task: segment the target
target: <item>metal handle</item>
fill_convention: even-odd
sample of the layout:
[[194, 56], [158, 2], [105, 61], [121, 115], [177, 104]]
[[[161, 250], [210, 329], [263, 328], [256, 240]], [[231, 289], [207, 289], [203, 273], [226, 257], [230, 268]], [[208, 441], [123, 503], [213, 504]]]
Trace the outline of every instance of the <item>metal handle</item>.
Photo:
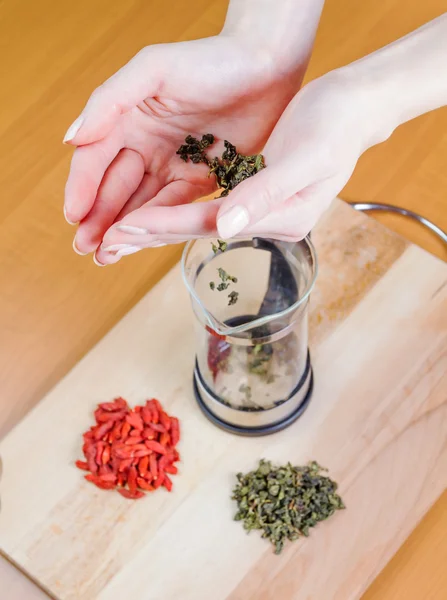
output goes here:
[[358, 202], [356, 203], [349, 203], [354, 209], [361, 212], [377, 211], [393, 212], [414, 219], [429, 229], [434, 233], [447, 245], [447, 232], [444, 231], [434, 223], [422, 216], [410, 210], [392, 205], [379, 203], [362, 203]]

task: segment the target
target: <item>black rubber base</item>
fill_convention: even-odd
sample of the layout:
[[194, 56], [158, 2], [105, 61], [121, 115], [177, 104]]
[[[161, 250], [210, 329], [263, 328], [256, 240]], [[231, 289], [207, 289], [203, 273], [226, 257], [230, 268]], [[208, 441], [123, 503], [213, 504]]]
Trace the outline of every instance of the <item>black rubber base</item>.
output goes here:
[[294, 412], [284, 419], [273, 424], [260, 427], [255, 427], [251, 428], [233, 425], [219, 418], [211, 412], [201, 399], [195, 378], [193, 378], [193, 388], [197, 403], [204, 414], [210, 421], [221, 429], [240, 436], [255, 437], [269, 435], [281, 431], [289, 426], [301, 416], [308, 406], [310, 402], [314, 386], [313, 371], [311, 366], [309, 366], [311, 372], [308, 392], [301, 403]]

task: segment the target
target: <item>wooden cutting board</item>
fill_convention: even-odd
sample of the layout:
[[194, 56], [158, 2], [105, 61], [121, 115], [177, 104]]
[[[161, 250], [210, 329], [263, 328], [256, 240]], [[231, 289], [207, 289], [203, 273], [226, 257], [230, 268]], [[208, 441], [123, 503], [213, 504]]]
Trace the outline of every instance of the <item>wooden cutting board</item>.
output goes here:
[[[146, 600], [266, 600], [357, 600], [447, 485], [447, 265], [393, 234], [377, 223], [337, 201], [323, 218], [313, 236], [320, 262], [319, 279], [311, 301], [310, 327], [315, 389], [309, 409], [292, 427], [274, 436], [254, 439], [233, 437], [210, 424], [196, 407], [192, 391], [194, 340], [189, 300], [177, 266], [58, 384], [0, 445], [3, 468], [1, 483], [0, 550], [52, 595], [61, 600], [105, 600], [131, 598]], [[86, 482], [72, 463], [80, 457], [81, 433], [90, 425], [95, 404], [118, 395], [124, 395], [133, 405], [155, 395], [181, 420], [183, 433], [181, 444], [182, 464], [171, 494], [162, 490], [137, 502], [127, 501], [116, 493], [102, 492]], [[289, 545], [279, 557], [273, 554], [269, 545], [254, 532], [248, 537], [232, 518], [235, 508], [230, 498], [236, 472], [253, 468], [260, 457], [301, 464], [313, 458], [329, 468], [331, 476], [338, 481], [347, 508], [313, 530], [311, 537]]]

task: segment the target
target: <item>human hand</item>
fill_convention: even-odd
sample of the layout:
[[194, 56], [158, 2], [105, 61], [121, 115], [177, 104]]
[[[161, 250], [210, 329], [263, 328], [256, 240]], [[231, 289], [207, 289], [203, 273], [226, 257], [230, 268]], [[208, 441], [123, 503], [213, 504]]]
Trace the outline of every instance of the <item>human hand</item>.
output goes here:
[[[244, 153], [253, 153], [262, 147], [283, 110], [299, 86], [304, 69], [298, 65], [278, 67], [267, 50], [261, 50], [248, 39], [226, 35], [216, 37], [188, 42], [147, 47], [93, 93], [81, 116], [70, 129], [65, 139], [76, 146], [66, 187], [65, 210], [67, 220], [80, 223], [75, 240], [75, 248], [81, 253], [94, 252], [103, 240], [104, 234], [108, 230], [106, 246], [112, 246], [119, 255], [97, 250], [96, 257], [100, 263], [115, 262], [120, 256], [131, 252], [128, 247], [117, 248], [124, 233], [119, 226], [129, 227], [126, 218], [132, 214], [131, 232], [144, 230], [149, 222], [151, 234], [144, 237], [145, 244], [154, 246], [167, 241], [182, 239], [199, 225], [193, 221], [181, 224], [174, 216], [188, 203], [215, 190], [214, 178], [208, 178], [206, 166], [185, 164], [175, 153], [187, 134], [200, 135], [211, 131], [220, 143], [227, 137]], [[171, 216], [175, 221], [174, 236], [169, 236]]]
[[[260, 236], [292, 241], [302, 239], [313, 227], [321, 215], [348, 180], [360, 155], [367, 147], [381, 140], [374, 122], [374, 98], [369, 98], [362, 89], [346, 78], [344, 71], [340, 70], [324, 76], [302, 89], [291, 102], [276, 125], [264, 149], [267, 168], [250, 179], [243, 182], [226, 197], [203, 203], [178, 206], [174, 208], [148, 208], [146, 216], [130, 213], [121, 222], [131, 228], [137, 225], [150, 233], [137, 235], [109, 230], [104, 237], [104, 245], [129, 244], [133, 251], [149, 246], [155, 234], [160, 242], [169, 243], [198, 237], [218, 235], [225, 239], [232, 237]], [[117, 257], [102, 255], [104, 262], [114, 262]], [[187, 165], [191, 173], [196, 172], [197, 165]]]

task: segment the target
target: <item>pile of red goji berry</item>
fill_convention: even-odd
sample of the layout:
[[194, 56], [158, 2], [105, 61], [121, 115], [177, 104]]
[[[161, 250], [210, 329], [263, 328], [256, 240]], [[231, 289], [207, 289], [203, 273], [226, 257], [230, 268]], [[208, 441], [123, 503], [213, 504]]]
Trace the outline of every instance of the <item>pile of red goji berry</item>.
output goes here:
[[94, 413], [96, 422], [83, 436], [84, 440], [83, 450], [86, 461], [76, 461], [76, 467], [91, 472], [84, 477], [101, 489], [116, 489], [124, 498], [135, 499], [143, 497], [145, 491], [153, 491], [163, 485], [169, 492], [172, 488], [172, 482], [168, 475], [177, 474], [177, 467], [173, 464], [181, 459], [176, 447], [180, 437], [179, 422], [177, 418], [168, 416], [156, 399], [149, 400], [142, 406], [137, 406], [131, 409], [123, 398], [117, 398], [112, 402], [101, 403]]

